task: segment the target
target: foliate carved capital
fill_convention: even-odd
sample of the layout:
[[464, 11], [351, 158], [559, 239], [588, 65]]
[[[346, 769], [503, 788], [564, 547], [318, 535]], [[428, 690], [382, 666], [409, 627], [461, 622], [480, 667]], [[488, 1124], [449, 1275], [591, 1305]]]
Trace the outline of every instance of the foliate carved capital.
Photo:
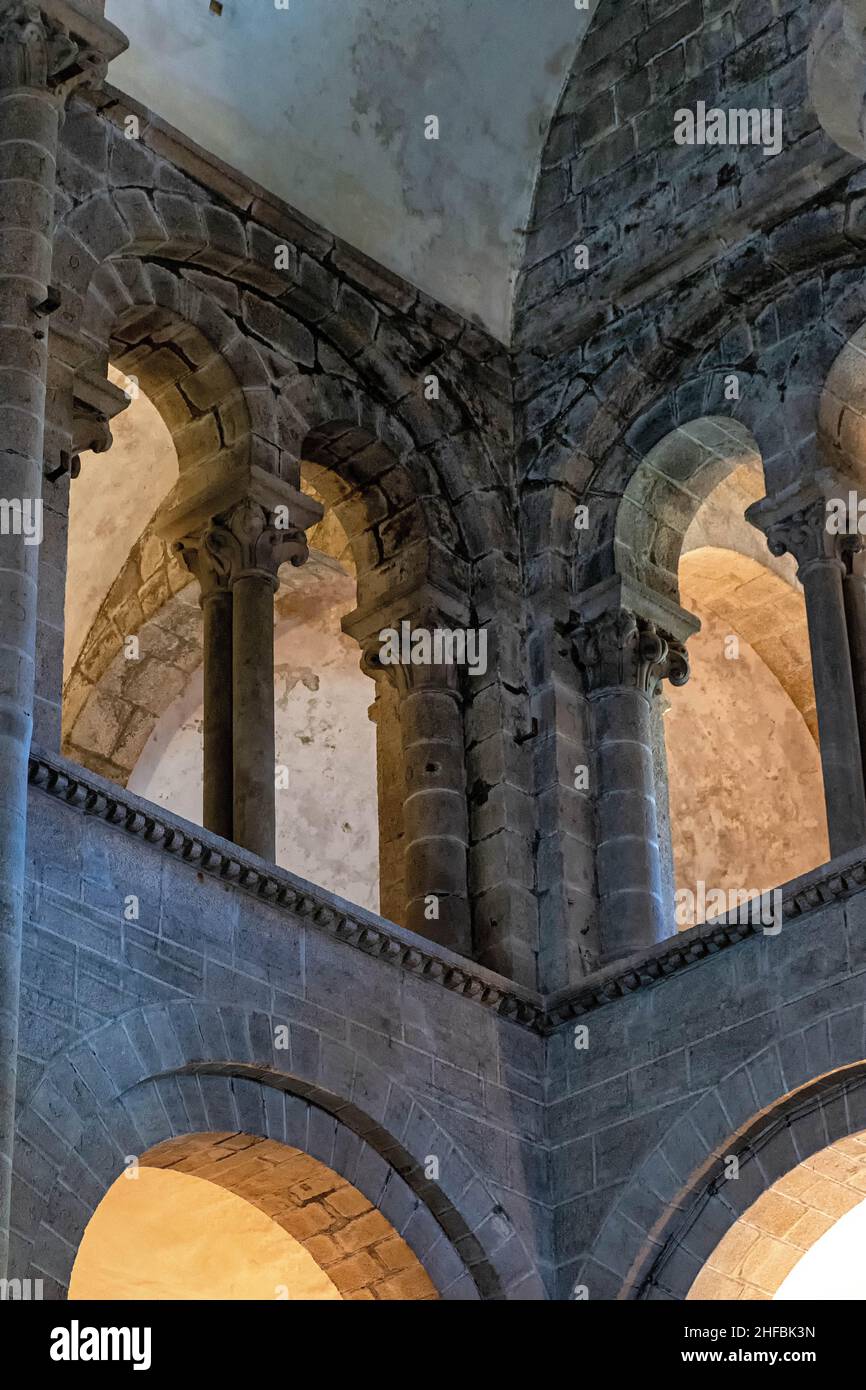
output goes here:
[[298, 567], [307, 561], [309, 551], [305, 531], [293, 524], [286, 508], [271, 509], [246, 498], [226, 513], [216, 517], [196, 535], [177, 541], [176, 548], [200, 583], [203, 598], [220, 589], [229, 589], [242, 578], [257, 577], [266, 580], [276, 592], [280, 565], [286, 562]]
[[689, 660], [684, 643], [658, 631], [654, 623], [625, 608], [609, 609], [590, 621], [579, 624], [573, 634], [574, 651], [585, 677], [587, 693], [593, 694], [605, 690], [619, 688], [636, 689], [650, 698], [654, 698], [665, 678], [675, 686], [685, 686], [690, 674]]
[[[456, 699], [461, 699], [460, 666], [450, 661], [436, 661], [435, 636], [431, 645], [430, 659], [425, 659], [423, 637], [446, 631], [430, 623], [427, 627], [413, 626], [406, 622], [405, 626], [411, 632], [400, 635], [399, 628], [393, 630], [393, 636], [384, 640], [379, 636], [364, 642], [360, 664], [362, 672], [375, 681], [378, 689], [380, 682], [385, 682], [397, 692], [401, 699], [420, 690], [434, 689], [449, 693]], [[413, 649], [413, 643], [419, 636], [423, 639]], [[393, 651], [395, 639], [400, 650]]]
[[203, 532], [199, 535], [188, 537], [174, 543], [172, 549], [179, 555], [186, 567], [199, 583], [201, 603], [221, 593], [228, 594], [230, 590], [229, 580], [221, 561], [211, 553], [208, 544], [208, 532]]
[[812, 565], [831, 563], [845, 569], [844, 555], [849, 551], [859, 549], [858, 537], [837, 532], [828, 523], [827, 500], [821, 496], [786, 517], [775, 520], [765, 528], [770, 553], [777, 557], [790, 553], [796, 560], [801, 578]]
[[5, 4], [0, 0], [0, 91], [23, 87], [39, 89], [53, 94], [63, 101], [74, 88], [98, 85], [107, 74], [107, 62], [105, 56], [74, 39], [61, 22], [50, 15], [45, 7], [34, 0], [14, 0]]

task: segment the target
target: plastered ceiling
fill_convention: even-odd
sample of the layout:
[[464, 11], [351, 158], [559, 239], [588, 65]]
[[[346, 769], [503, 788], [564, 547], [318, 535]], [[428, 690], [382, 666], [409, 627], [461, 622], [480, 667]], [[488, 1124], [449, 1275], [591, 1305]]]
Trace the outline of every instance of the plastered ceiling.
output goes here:
[[[213, 13], [210, 0], [107, 0], [106, 15], [129, 36], [130, 49], [112, 65], [110, 81], [197, 142], [354, 246], [508, 342], [512, 297], [541, 154], [552, 113], [597, 1], [529, 0], [286, 0], [223, 0], [221, 15]], [[425, 119], [434, 114], [440, 121], [439, 141], [425, 139]]]

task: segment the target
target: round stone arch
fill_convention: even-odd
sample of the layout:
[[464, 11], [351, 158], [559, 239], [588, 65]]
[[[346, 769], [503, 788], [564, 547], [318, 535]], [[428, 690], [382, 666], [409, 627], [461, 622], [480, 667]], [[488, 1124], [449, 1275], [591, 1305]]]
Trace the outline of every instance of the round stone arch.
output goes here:
[[821, 395], [819, 413], [819, 439], [822, 461], [840, 479], [849, 481], [852, 489], [866, 487], [866, 323], [863, 323], [850, 337], [839, 352], [828, 371]]
[[[527, 505], [541, 515], [542, 531], [574, 591], [589, 588], [616, 574], [615, 546], [619, 505], [647, 457], [669, 436], [710, 419], [735, 434], [744, 430], [762, 461], [767, 491], [777, 491], [817, 469], [819, 405], [823, 382], [846, 339], [834, 318], [849, 316], [863, 298], [851, 289], [840, 304], [801, 330], [757, 348], [756, 318], [768, 315], [776, 299], [791, 291], [791, 281], [773, 288], [747, 315], [740, 308], [692, 331], [691, 322], [701, 301], [696, 289], [675, 306], [664, 336], [667, 342], [699, 342], [702, 346], [674, 364], [678, 376], [672, 377], [671, 349], [650, 348], [627, 370], [629, 409], [608, 403], [597, 386], [582, 390], [554, 419], [538, 444], [528, 476]], [[587, 526], [576, 526], [576, 507], [588, 506]], [[619, 358], [611, 366], [618, 394], [622, 389]]]
[[[93, 366], [104, 373], [109, 359], [138, 382], [166, 424], [176, 451], [180, 472], [201, 469], [216, 477], [250, 463], [270, 470], [279, 463], [273, 397], [256, 351], [243, 341], [228, 315], [196, 288], [168, 269], [129, 258], [100, 266], [90, 290], [89, 303], [99, 315], [106, 342], [94, 351]], [[64, 685], [64, 747], [68, 754], [98, 772], [125, 780], [147, 735], [147, 720], [115, 717], [119, 709], [131, 717], [132, 706], [110, 704], [124, 693], [101, 688], [121, 657], [126, 638], [138, 636], [169, 607], [174, 619], [167, 645], [176, 658], [167, 688], [177, 694], [177, 682], [196, 660], [189, 644], [197, 629], [197, 615], [178, 598], [190, 583], [189, 573], [159, 535], [159, 510], [146, 524], [109, 589]], [[124, 679], [136, 676], [121, 663]]]
[[[447, 346], [417, 324], [376, 301], [342, 307], [342, 282], [332, 268], [315, 262], [269, 228], [246, 221], [212, 201], [156, 190], [151, 197], [139, 188], [98, 191], [74, 208], [56, 228], [53, 276], [64, 301], [57, 317], [58, 355], [68, 354], [76, 367], [96, 338], [104, 346], [106, 324], [99, 325], [90, 292], [101, 267], [122, 259], [137, 259], [150, 274], [168, 273], [165, 262], [179, 264], [186, 281], [208, 286], [218, 304], [222, 295], [234, 334], [239, 332], [244, 351], [254, 340], [269, 364], [269, 383], [290, 408], [311, 392], [313, 401], [292, 448], [286, 447], [278, 471], [291, 483], [304, 436], [328, 420], [350, 419], [404, 460], [410, 451], [418, 495], [440, 493], [455, 514], [449, 519], [444, 505], [436, 520], [439, 527], [457, 526], [471, 557], [502, 547], [502, 534], [510, 535], [510, 549], [517, 555], [516, 531], [503, 497], [501, 470], [481, 435], [495, 430], [475, 396], [458, 346]], [[444, 384], [438, 400], [424, 399], [424, 373], [435, 362]], [[321, 393], [353, 400], [356, 408], [326, 407]], [[287, 270], [275, 270], [276, 247], [289, 250]], [[484, 493], [484, 507], [473, 506], [470, 494]], [[425, 478], [435, 479], [436, 488], [423, 486]], [[230, 361], [226, 344], [216, 343]]]
[[153, 263], [129, 255], [101, 263], [89, 285], [81, 336], [91, 347], [91, 367], [104, 369], [107, 359], [139, 383], [161, 414], [174, 439], [181, 472], [210, 464], [212, 468], [248, 462], [271, 472], [280, 472], [276, 403], [269, 374], [257, 346], [237, 325], [237, 292], [224, 291], [222, 303], [177, 267]]
[[807, 61], [809, 93], [813, 108], [823, 129], [836, 144], [860, 160], [866, 159], [866, 109], [863, 74], [866, 63], [866, 5], [863, 0], [832, 0], [820, 19], [810, 44]]
[[[760, 1054], [729, 1075], [685, 1113], [641, 1166], [605, 1222], [576, 1279], [596, 1298], [684, 1301], [707, 1260], [728, 1231], [778, 1179], [821, 1150], [866, 1128], [866, 1062], [862, 1056], [862, 1016], [856, 1040], [833, 1047], [832, 1042], [856, 1031], [828, 1030], [838, 1065], [755, 1111], [756, 1097], [764, 1093], [769, 1053]], [[778, 1044], [783, 1063], [795, 1066], [802, 1049], [803, 1037], [788, 1037]]]
[[[141, 1156], [136, 1172], [183, 1175], [178, 1195], [182, 1201], [202, 1195], [201, 1184], [206, 1183], [230, 1193], [262, 1212], [306, 1252], [309, 1260], [345, 1300], [436, 1300], [438, 1293], [422, 1263], [384, 1215], [358, 1189], [337, 1174], [328, 1164], [292, 1144], [241, 1132], [193, 1132], [158, 1144]], [[100, 1244], [99, 1207], [94, 1224], [87, 1229], [73, 1269], [70, 1293], [73, 1297], [92, 1257], [91, 1236]], [[137, 1191], [119, 1179], [108, 1195], [112, 1207], [120, 1198], [125, 1215], [130, 1208], [135, 1220]], [[273, 1293], [298, 1294], [291, 1282]], [[149, 1202], [158, 1202], [161, 1186], [149, 1190]], [[110, 1229], [123, 1231], [115, 1208]], [[124, 1241], [123, 1264], [128, 1267], [128, 1247]]]
[[572, 543], [574, 586], [578, 593], [616, 574], [626, 575], [678, 603], [677, 567], [684, 534], [705, 497], [734, 469], [744, 465], [759, 469], [764, 455], [752, 430], [728, 408], [682, 421], [673, 394], [635, 423], [618, 451], [595, 474], [581, 503], [586, 509], [583, 526], [575, 523]]
[[[354, 1186], [395, 1226], [445, 1298], [541, 1297], [542, 1284], [521, 1239], [460, 1148], [405, 1087], [357, 1051], [286, 1019], [220, 1005], [186, 1001], [135, 1010], [88, 1037], [47, 1069], [19, 1123], [17, 1140], [24, 1199], [15, 1221], [14, 1267], [30, 1267], [30, 1277], [46, 1277], [49, 1295], [62, 1298], [82, 1234], [96, 1206], [128, 1162], [169, 1139], [203, 1131], [247, 1133], [293, 1145], [321, 1161]], [[288, 1028], [290, 1049], [281, 1048], [281, 1028]]]

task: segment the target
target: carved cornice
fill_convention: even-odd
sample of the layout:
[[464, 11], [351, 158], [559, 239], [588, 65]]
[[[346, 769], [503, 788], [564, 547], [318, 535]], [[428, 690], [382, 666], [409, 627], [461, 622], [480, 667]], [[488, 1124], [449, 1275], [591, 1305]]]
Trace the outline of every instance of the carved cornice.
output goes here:
[[413, 933], [348, 903], [262, 860], [214, 834], [168, 814], [111, 783], [60, 758], [34, 749], [29, 762], [30, 784], [86, 814], [93, 816], [192, 864], [198, 872], [229, 883], [346, 944], [475, 1001], [520, 1024], [541, 1031], [544, 1012], [541, 997]]
[[[759, 924], [716, 921], [684, 931], [641, 953], [594, 973], [576, 986], [545, 998], [438, 946], [259, 859], [222, 838], [182, 820], [57, 756], [33, 749], [29, 766], [29, 782], [42, 792], [194, 865], [199, 872], [231, 884], [353, 947], [468, 998], [535, 1033], [545, 1036], [603, 1007], [634, 994], [764, 931]], [[866, 888], [866, 851], [859, 849], [783, 888], [782, 923], [791, 923]]]

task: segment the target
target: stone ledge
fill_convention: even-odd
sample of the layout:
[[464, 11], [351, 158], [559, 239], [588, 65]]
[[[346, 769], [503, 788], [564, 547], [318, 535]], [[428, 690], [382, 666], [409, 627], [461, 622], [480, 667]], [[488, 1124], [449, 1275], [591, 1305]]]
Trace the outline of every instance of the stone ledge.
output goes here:
[[[227, 882], [359, 950], [467, 998], [538, 1035], [546, 1035], [602, 1007], [651, 986], [747, 938], [762, 935], [762, 926], [719, 918], [680, 933], [639, 954], [605, 967], [578, 985], [545, 998], [489, 970], [267, 862], [212, 833], [171, 814], [58, 756], [32, 749], [28, 777], [32, 786], [194, 865], [201, 872]], [[783, 921], [792, 922], [866, 888], [866, 845], [795, 880], [783, 888]]]
[[470, 999], [523, 1026], [541, 1032], [544, 1016], [542, 997], [450, 951], [267, 862], [212, 833], [171, 814], [55, 754], [50, 755], [35, 748], [30, 752], [29, 784], [55, 798], [189, 862], [201, 873], [223, 880], [294, 917], [303, 918], [312, 927], [362, 951]]
[[[649, 950], [615, 963], [599, 971], [577, 987], [573, 987], [546, 998], [542, 1031], [550, 1032], [607, 1004], [658, 982], [750, 937], [763, 935], [762, 925], [736, 921], [732, 913], [730, 918], [717, 918], [666, 939]], [[784, 923], [791, 922], [866, 888], [866, 845], [782, 886], [782, 914]]]

